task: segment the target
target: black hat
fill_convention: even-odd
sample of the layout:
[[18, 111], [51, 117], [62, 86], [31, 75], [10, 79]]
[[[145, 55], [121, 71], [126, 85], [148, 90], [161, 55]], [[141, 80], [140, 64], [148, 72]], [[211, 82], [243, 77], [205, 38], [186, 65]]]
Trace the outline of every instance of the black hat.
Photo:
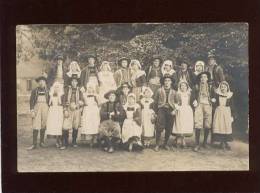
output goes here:
[[63, 55], [59, 54], [55, 56], [55, 60], [64, 60], [64, 59]]
[[97, 57], [93, 54], [87, 54], [86, 58], [87, 56], [87, 59], [91, 58], [95, 58], [93, 59], [97, 60]]
[[217, 57], [216, 56], [215, 52], [217, 51], [214, 49], [213, 49], [209, 51], [208, 54], [208, 59], [213, 58]]
[[111, 90], [107, 92], [104, 96], [107, 100], [108, 99], [110, 95], [111, 94], [115, 94], [116, 97], [117, 95], [117, 94], [115, 90]]
[[160, 63], [160, 65], [163, 61], [161, 56], [157, 55], [153, 55], [151, 59], [151, 61], [155, 61], [153, 60], [159, 59]]
[[162, 77], [161, 77], [160, 81], [161, 85], [164, 85], [164, 82], [166, 78], [172, 79], [171, 80], [173, 85], [175, 82], [175, 81], [171, 75], [170, 74], [166, 74]]
[[125, 60], [127, 61], [128, 65], [127, 65], [128, 67], [131, 61], [130, 59], [126, 57], [123, 57], [118, 60], [118, 65], [122, 66], [121, 65], [122, 61]]
[[79, 83], [79, 78], [77, 74], [72, 74], [72, 76], [71, 76], [69, 81], [71, 85], [72, 80], [74, 80], [74, 79], [78, 81]]
[[47, 78], [46, 77], [42, 75], [43, 76], [40, 76], [34, 80], [37, 82], [39, 82], [41, 80], [45, 80], [43, 81], [47, 82]]
[[198, 73], [197, 79], [197, 83], [199, 83], [202, 75], [205, 74], [206, 74], [208, 78], [208, 82], [212, 81], [210, 80], [211, 78], [211, 76], [209, 72], [205, 71], [203, 73], [202, 71], [199, 75]]

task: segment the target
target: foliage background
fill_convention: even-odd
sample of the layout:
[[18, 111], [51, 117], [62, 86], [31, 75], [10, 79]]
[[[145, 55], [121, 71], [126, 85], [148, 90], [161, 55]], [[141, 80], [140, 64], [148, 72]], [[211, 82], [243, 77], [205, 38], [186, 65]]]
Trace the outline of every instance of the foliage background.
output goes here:
[[117, 59], [123, 56], [127, 56], [133, 59], [139, 59], [144, 67], [149, 64], [151, 56], [155, 54], [159, 54], [165, 59], [172, 59], [177, 66], [181, 60], [186, 59], [192, 68], [196, 60], [202, 60], [207, 61], [207, 54], [209, 50], [215, 49], [218, 63], [223, 66], [228, 80], [235, 95], [235, 117], [237, 117], [236, 124], [244, 130], [248, 127], [248, 27], [247, 23], [171, 23], [157, 24], [159, 23], [145, 24], [133, 23], [131, 24], [112, 24], [106, 25], [102, 24], [88, 25], [37, 25], [17, 26], [17, 65], [24, 62], [28, 62], [34, 56], [44, 60], [48, 64], [47, 69], [53, 63], [53, 59], [56, 54], [61, 53], [66, 57], [67, 64], [72, 60], [77, 60], [83, 68], [86, 62], [86, 54], [94, 54], [97, 56], [99, 63], [103, 60], [107, 60], [111, 62], [113, 68], [117, 68]]

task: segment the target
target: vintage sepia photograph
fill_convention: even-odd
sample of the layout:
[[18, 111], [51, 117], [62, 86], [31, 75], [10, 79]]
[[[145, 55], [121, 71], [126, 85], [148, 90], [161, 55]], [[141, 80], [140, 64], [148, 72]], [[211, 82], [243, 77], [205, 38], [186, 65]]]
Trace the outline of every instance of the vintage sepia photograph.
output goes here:
[[16, 73], [17, 95], [17, 172], [78, 172], [171, 171], [249, 171], [249, 96], [248, 23], [106, 23], [104, 24], [38, 24], [16, 26]]

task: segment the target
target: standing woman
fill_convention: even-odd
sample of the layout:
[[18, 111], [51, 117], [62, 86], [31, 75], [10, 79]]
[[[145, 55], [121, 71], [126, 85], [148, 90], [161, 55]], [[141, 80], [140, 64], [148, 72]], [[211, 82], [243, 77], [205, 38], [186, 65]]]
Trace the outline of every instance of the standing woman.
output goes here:
[[134, 149], [138, 150], [142, 150], [141, 136], [142, 132], [141, 121], [142, 120], [141, 115], [141, 111], [140, 104], [139, 106], [136, 102], [136, 98], [135, 94], [131, 93], [130, 93], [127, 98], [127, 102], [125, 106], [124, 107], [126, 114], [126, 118], [124, 121], [122, 129], [122, 140], [123, 144], [125, 144], [130, 152]]
[[100, 98], [101, 101], [99, 102], [103, 103], [107, 101], [108, 100], [104, 98], [104, 96], [108, 91], [112, 90], [116, 90], [116, 83], [114, 78], [113, 73], [111, 70], [111, 68], [108, 61], [103, 61], [100, 67], [100, 72], [98, 74], [98, 78], [100, 82], [99, 94]]
[[144, 85], [145, 87], [146, 81], [146, 75], [145, 71], [141, 70], [141, 65], [139, 61], [137, 60], [132, 60], [130, 64], [131, 76], [131, 78], [130, 83], [132, 87], [132, 91], [135, 95], [136, 97], [136, 101], [139, 102], [140, 100], [141, 90]]
[[50, 106], [47, 119], [47, 127], [46, 131], [47, 137], [55, 137], [56, 139], [56, 147], [59, 148], [61, 147], [61, 139], [63, 123], [63, 113], [62, 98], [64, 93], [63, 92], [63, 84], [62, 86], [59, 82], [55, 82], [51, 88], [50, 91], [50, 97], [49, 104]]
[[149, 67], [147, 74], [147, 81], [149, 86], [153, 92], [154, 94], [160, 87], [160, 80], [162, 76], [161, 66], [162, 62], [162, 60], [160, 56], [153, 56], [152, 63]]
[[191, 90], [188, 83], [184, 81], [180, 82], [179, 83], [178, 90], [176, 94], [176, 103], [175, 105], [176, 109], [175, 122], [173, 128], [173, 133], [176, 137], [175, 142], [177, 147], [179, 147], [178, 143], [178, 139], [181, 139], [181, 147], [185, 148], [186, 146], [185, 137], [191, 137], [193, 134], [193, 123], [194, 125], [193, 116], [193, 111], [190, 104], [191, 94]]
[[232, 125], [233, 119], [231, 111], [232, 104], [232, 100], [233, 92], [230, 91], [229, 85], [226, 81], [222, 81], [219, 85], [215, 92], [216, 92], [216, 108], [213, 120], [213, 141], [221, 142], [220, 143], [221, 148], [225, 150], [225, 149], [230, 150], [231, 148], [227, 142], [232, 141]]
[[100, 119], [100, 115], [98, 105], [100, 104], [98, 95], [97, 94], [95, 91], [95, 84], [89, 83], [87, 86], [87, 91], [84, 93], [83, 94], [84, 106], [82, 114], [81, 123], [81, 136], [84, 141], [88, 135], [89, 137], [90, 135], [91, 139], [90, 146], [92, 147], [97, 140], [97, 136], [99, 127]]

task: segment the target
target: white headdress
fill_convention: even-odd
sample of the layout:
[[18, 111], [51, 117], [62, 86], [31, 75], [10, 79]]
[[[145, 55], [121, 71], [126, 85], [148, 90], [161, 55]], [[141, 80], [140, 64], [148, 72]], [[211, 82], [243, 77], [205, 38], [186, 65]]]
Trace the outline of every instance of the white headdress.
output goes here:
[[60, 83], [56, 81], [55, 83], [54, 81], [54, 83], [51, 87], [49, 92], [50, 96], [53, 96], [54, 92], [55, 89], [58, 88], [58, 95], [61, 96], [64, 94], [63, 87], [64, 86]]
[[150, 87], [143, 86], [141, 89], [141, 95], [144, 95], [146, 93], [144, 92], [148, 90], [151, 94], [152, 97], [153, 93], [153, 92], [150, 88]]
[[135, 60], [131, 60], [130, 65], [130, 69], [132, 69], [132, 65], [136, 64], [140, 70], [142, 68], [139, 60], [133, 59]]
[[[80, 67], [79, 66], [78, 62], [74, 61], [72, 61], [69, 66], [69, 72], [67, 72], [67, 74], [70, 78], [72, 75], [73, 74], [77, 74], [78, 78], [80, 77], [81, 71]], [[76, 67], [76, 71], [78, 72], [72, 72], [72, 65], [75, 65]]]
[[[165, 60], [162, 65], [161, 70], [163, 75], [165, 75], [167, 73], [171, 75], [176, 71], [173, 69], [173, 62], [170, 60]], [[168, 65], [172, 68], [171, 69], [170, 72], [166, 72], [165, 70], [165, 66]]]
[[[231, 98], [233, 96], [233, 92], [230, 91], [230, 87], [227, 81], [224, 81], [220, 82], [220, 83], [218, 87], [215, 91], [216, 93], [220, 95], [225, 96], [228, 98]], [[221, 91], [221, 89], [220, 88], [222, 84], [223, 86], [223, 84], [227, 86], [227, 93], [224, 95]]]
[[102, 70], [105, 66], [107, 66], [108, 70], [111, 71], [110, 62], [106, 61], [103, 61], [100, 67], [101, 72]]
[[204, 71], [205, 63], [202, 61], [197, 61], [195, 64], [195, 69], [194, 67], [195, 74], [197, 72], [197, 68], [198, 66], [202, 66], [202, 71]]

